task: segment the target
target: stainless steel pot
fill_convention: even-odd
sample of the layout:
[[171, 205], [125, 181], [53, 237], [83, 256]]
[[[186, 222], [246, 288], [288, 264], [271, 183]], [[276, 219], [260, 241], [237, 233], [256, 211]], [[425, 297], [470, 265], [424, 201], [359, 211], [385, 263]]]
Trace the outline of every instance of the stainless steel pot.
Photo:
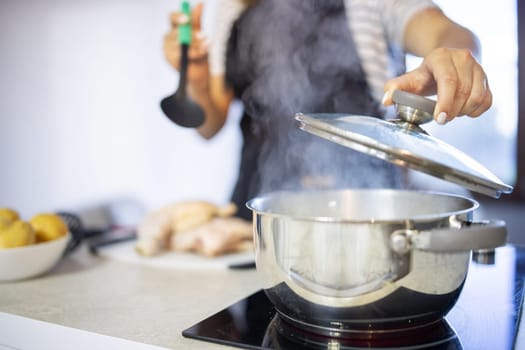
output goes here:
[[492, 249], [506, 243], [506, 228], [503, 222], [472, 223], [473, 212], [479, 205], [474, 200], [454, 195], [425, 192], [380, 189], [376, 190], [349, 190], [274, 192], [250, 200], [247, 205], [253, 212], [257, 269], [263, 281], [266, 293], [282, 317], [312, 331], [331, 335], [335, 333], [408, 327], [435, 321], [443, 317], [452, 307], [459, 296], [466, 277], [472, 250]]

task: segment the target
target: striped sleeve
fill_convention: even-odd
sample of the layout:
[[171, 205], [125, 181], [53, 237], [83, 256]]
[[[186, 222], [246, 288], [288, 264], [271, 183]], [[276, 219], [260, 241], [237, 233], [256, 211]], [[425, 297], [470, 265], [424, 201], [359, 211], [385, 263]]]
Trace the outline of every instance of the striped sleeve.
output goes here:
[[246, 6], [241, 0], [220, 0], [216, 7], [212, 37], [209, 55], [210, 70], [212, 75], [222, 75], [225, 71], [226, 50], [232, 26], [234, 22], [240, 15]]
[[369, 85], [371, 94], [379, 101], [383, 94], [383, 87], [386, 81], [404, 71], [403, 39], [405, 27], [411, 17], [416, 13], [426, 8], [437, 6], [430, 0], [346, 0], [346, 5], [350, 21], [350, 26], [359, 57]]
[[420, 11], [430, 7], [438, 7], [432, 0], [383, 0], [382, 3], [382, 19], [388, 41], [402, 49], [403, 45], [403, 39], [406, 26], [411, 17]]

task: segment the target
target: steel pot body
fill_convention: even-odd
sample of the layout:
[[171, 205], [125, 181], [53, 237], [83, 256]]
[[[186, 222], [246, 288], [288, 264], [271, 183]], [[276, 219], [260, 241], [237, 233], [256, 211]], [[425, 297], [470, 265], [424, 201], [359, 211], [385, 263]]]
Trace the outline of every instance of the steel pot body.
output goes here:
[[479, 203], [465, 197], [427, 192], [376, 189], [374, 190], [353, 190], [276, 192], [252, 199], [246, 204], [253, 212], [254, 235], [257, 271], [262, 278], [266, 294], [283, 317], [314, 332], [327, 333], [407, 327], [434, 321], [443, 317], [453, 306], [459, 296], [468, 271], [471, 250], [492, 249], [505, 243], [506, 233], [504, 222], [472, 223], [472, 216]]

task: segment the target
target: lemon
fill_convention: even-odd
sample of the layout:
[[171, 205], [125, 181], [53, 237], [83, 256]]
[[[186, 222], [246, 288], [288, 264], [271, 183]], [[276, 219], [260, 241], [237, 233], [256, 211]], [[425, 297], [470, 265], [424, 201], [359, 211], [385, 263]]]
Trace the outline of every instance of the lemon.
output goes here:
[[35, 242], [35, 233], [32, 227], [29, 223], [19, 220], [18, 220], [6, 225], [0, 226], [0, 248], [11, 248], [24, 246], [32, 244]]
[[8, 208], [0, 208], [0, 222], [5, 222], [10, 223], [20, 219], [18, 212], [12, 209]]
[[47, 213], [42, 213], [36, 215], [31, 218], [30, 222], [35, 232], [37, 242], [43, 242], [53, 240], [59, 238], [63, 236], [68, 232], [68, 228], [66, 224], [60, 216], [55, 214]]

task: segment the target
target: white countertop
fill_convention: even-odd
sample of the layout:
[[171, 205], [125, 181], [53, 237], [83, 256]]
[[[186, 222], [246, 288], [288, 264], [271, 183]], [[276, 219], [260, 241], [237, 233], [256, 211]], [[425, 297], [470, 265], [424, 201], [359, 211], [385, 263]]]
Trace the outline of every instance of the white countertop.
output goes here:
[[[215, 269], [181, 269], [152, 267], [91, 256], [83, 246], [82, 249], [67, 257], [53, 270], [44, 276], [24, 281], [0, 283], [0, 313], [11, 314], [87, 332], [69, 332], [70, 336], [77, 337], [79, 341], [94, 333], [169, 349], [238, 349], [231, 347], [183, 337], [182, 331], [261, 288], [255, 269], [243, 270]], [[18, 319], [0, 317], [0, 349], [13, 349], [3, 342], [2, 332], [13, 328], [12, 321], [20, 325], [15, 331], [24, 336], [31, 336], [25, 327], [28, 323]], [[525, 322], [521, 322], [515, 348], [520, 349], [525, 343]], [[143, 349], [122, 341], [118, 349]], [[39, 347], [15, 347], [19, 349], [39, 349]], [[31, 325], [30, 329], [47, 327], [40, 325]]]
[[181, 334], [183, 330], [254, 292], [260, 289], [255, 269], [245, 270], [215, 269], [211, 270], [166, 269], [126, 263], [90, 256], [82, 246], [82, 249], [67, 257], [54, 269], [44, 276], [23, 281], [0, 283], [0, 312], [8, 313], [100, 334], [172, 349], [223, 349], [231, 347], [185, 338]]

